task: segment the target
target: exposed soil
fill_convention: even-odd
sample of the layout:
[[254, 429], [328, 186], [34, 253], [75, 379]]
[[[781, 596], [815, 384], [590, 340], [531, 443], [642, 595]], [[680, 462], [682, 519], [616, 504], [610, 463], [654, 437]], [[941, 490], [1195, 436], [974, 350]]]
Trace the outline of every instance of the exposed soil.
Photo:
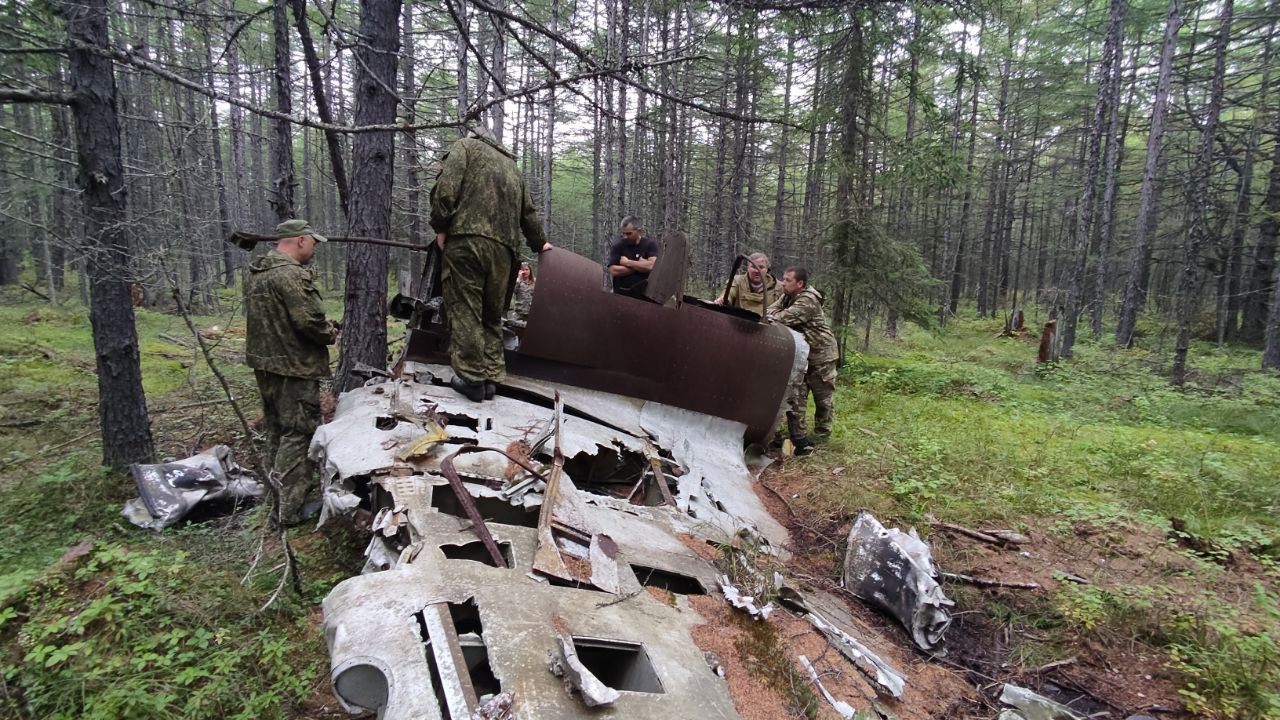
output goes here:
[[[1068, 534], [1031, 531], [1031, 542], [1022, 546], [995, 546], [948, 530], [920, 528], [932, 546], [935, 563], [944, 571], [990, 580], [1039, 584], [1039, 589], [982, 588], [946, 580], [946, 592], [957, 603], [946, 639], [947, 657], [929, 659], [915, 649], [908, 634], [896, 622], [843, 593], [852, 616], [873, 634], [866, 642], [908, 677], [909, 688], [903, 702], [890, 708], [899, 717], [991, 718], [999, 711], [998, 695], [1003, 682], [1021, 685], [1070, 706], [1084, 717], [1103, 712], [1116, 719], [1140, 712], [1166, 718], [1188, 718], [1178, 691], [1180, 678], [1169, 666], [1167, 653], [1143, 639], [1156, 631], [1160, 613], [1188, 609], [1209, 577], [1221, 603], [1247, 602], [1258, 580], [1275, 585], [1247, 554], [1235, 553], [1222, 569], [1189, 556], [1155, 527], [1134, 524], [1118, 529], [1077, 522]], [[760, 477], [759, 497], [793, 536], [787, 574], [838, 595], [839, 564], [853, 518], [820, 514], [805, 505], [805, 488], [815, 480], [785, 466], [770, 468]], [[1159, 587], [1158, 611], [1135, 618], [1123, 627], [1095, 627], [1087, 633], [1064, 626], [1039, 627], [1037, 621], [1052, 615], [1059, 593], [1075, 584], [1068, 575], [1117, 594], [1136, 587]], [[832, 693], [860, 709], [851, 688], [848, 694]]]

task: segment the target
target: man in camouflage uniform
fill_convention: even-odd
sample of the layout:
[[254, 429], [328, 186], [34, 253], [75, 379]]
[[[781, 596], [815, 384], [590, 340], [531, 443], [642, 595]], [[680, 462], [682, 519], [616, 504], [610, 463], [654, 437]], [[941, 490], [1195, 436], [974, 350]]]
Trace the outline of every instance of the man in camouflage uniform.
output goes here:
[[812, 451], [814, 443], [807, 435], [806, 410], [809, 391], [813, 393], [815, 405], [815, 433], [821, 440], [830, 436], [834, 415], [834, 394], [839, 353], [836, 339], [823, 313], [823, 298], [817, 291], [807, 286], [808, 274], [806, 268], [792, 267], [786, 270], [781, 284], [783, 295], [768, 308], [767, 319], [771, 322], [777, 322], [803, 334], [810, 347], [807, 368], [803, 379], [795, 384], [788, 395], [786, 415], [790, 436], [798, 454], [807, 454]]
[[769, 272], [770, 261], [764, 253], [756, 252], [749, 255], [745, 273], [736, 277], [726, 296], [722, 295], [715, 303], [747, 310], [764, 317], [768, 309], [781, 295], [781, 290], [776, 279]]
[[442, 273], [443, 294], [450, 327], [451, 387], [474, 402], [493, 398], [497, 384], [505, 379], [502, 337], [502, 318], [514, 272], [519, 238], [522, 233], [534, 254], [548, 249], [540, 219], [511, 153], [482, 126], [453, 143], [443, 159], [431, 197], [431, 223], [436, 232], [436, 244], [443, 252]]
[[279, 480], [281, 488], [279, 520], [287, 526], [302, 522], [302, 505], [314, 471], [307, 455], [311, 437], [320, 421], [319, 378], [329, 375], [329, 347], [337, 340], [337, 325], [325, 319], [320, 294], [314, 284], [310, 264], [318, 242], [327, 241], [305, 221], [295, 219], [278, 224], [276, 248], [253, 261], [245, 288], [246, 338], [246, 363], [254, 369], [263, 404], [271, 464], [270, 472]]
[[534, 288], [534, 280], [530, 266], [528, 262], [521, 262], [513, 288], [511, 305], [506, 317], [507, 321], [515, 323], [517, 327], [524, 327], [530, 312]]

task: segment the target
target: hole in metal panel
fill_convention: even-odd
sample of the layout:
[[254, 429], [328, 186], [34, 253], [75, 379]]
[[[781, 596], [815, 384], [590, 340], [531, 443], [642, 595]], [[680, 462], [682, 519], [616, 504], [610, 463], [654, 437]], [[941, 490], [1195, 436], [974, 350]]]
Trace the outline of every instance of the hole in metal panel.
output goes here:
[[645, 586], [663, 589], [676, 594], [685, 595], [706, 595], [707, 591], [701, 582], [693, 577], [669, 571], [635, 564], [631, 564], [631, 568], [640, 583]]
[[387, 678], [382, 670], [371, 664], [358, 664], [343, 670], [334, 680], [334, 691], [349, 705], [373, 711], [377, 711], [387, 704], [389, 690]]
[[[449, 613], [472, 687], [477, 698], [500, 693], [502, 688], [490, 665], [486, 646], [483, 640], [483, 627], [474, 597], [462, 603], [448, 603]], [[429, 632], [422, 611], [415, 614], [429, 667], [433, 688], [442, 717], [449, 717], [448, 703], [444, 693], [444, 686], [431, 644]]]
[[[481, 540], [463, 544], [451, 544], [441, 545], [440, 549], [447, 559], [464, 560], [478, 562], [493, 567], [497, 567]], [[506, 562], [507, 569], [513, 567], [511, 543], [507, 542], [498, 542], [499, 550]]]
[[600, 447], [595, 454], [579, 453], [566, 460], [564, 469], [580, 489], [607, 492], [603, 490], [585, 487], [594, 484], [613, 484], [622, 485], [613, 494], [621, 493], [624, 497], [644, 471], [649, 467], [643, 454], [616, 447]]
[[[504, 499], [492, 497], [471, 497], [484, 520], [503, 524], [523, 527], [536, 528], [538, 523], [539, 507], [527, 508], [521, 506], [514, 506]], [[466, 519], [466, 513], [450, 485], [437, 485], [432, 488], [431, 506], [446, 514]]]
[[573, 641], [576, 653], [581, 661], [600, 681], [616, 690], [649, 693], [661, 693], [665, 692], [643, 645], [619, 641], [575, 637]]
[[479, 431], [479, 422], [477, 418], [459, 414], [447, 415], [447, 425], [453, 425], [468, 428], [474, 431]]

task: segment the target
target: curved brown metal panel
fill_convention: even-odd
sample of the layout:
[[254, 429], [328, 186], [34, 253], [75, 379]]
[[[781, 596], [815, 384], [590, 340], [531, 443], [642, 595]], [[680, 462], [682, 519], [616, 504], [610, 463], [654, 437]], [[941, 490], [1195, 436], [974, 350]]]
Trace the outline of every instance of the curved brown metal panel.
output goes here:
[[796, 347], [786, 328], [759, 323], [693, 301], [671, 308], [604, 291], [602, 265], [561, 248], [539, 254], [538, 278], [527, 324], [517, 352], [507, 354], [510, 372], [655, 401], [745, 423], [749, 440], [761, 440], [770, 430], [785, 393]]

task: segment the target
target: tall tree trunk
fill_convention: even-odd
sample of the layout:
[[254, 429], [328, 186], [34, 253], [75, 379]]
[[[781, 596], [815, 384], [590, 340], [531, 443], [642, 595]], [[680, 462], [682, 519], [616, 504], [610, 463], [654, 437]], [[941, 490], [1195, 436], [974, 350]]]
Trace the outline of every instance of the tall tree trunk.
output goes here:
[[1174, 53], [1176, 48], [1178, 31], [1184, 21], [1181, 0], [1170, 0], [1165, 26], [1145, 162], [1136, 224], [1134, 259], [1126, 281], [1116, 335], [1116, 346], [1129, 348], [1133, 342], [1137, 318], [1146, 302], [1146, 276], [1149, 271], [1151, 258], [1151, 234], [1154, 228], [1159, 159], [1166, 122]]
[[60, 4], [71, 44], [68, 50], [71, 92], [76, 99], [73, 109], [79, 171], [77, 180], [82, 192], [85, 215], [85, 237], [89, 247], [88, 271], [91, 283], [91, 322], [99, 389], [98, 409], [101, 426], [104, 464], [124, 471], [129, 464], [151, 462], [154, 452], [141, 374], [139, 349], [129, 281], [129, 244], [125, 226], [127, 217], [113, 64], [85, 46], [96, 46], [109, 53], [108, 19], [109, 9], [106, 0], [82, 0]]
[[[1268, 182], [1268, 188], [1264, 204], [1265, 212], [1259, 225], [1258, 253], [1253, 270], [1252, 291], [1256, 293], [1266, 289], [1266, 278], [1258, 277], [1261, 272], [1271, 272], [1270, 307], [1264, 331], [1265, 337], [1264, 368], [1280, 368], [1280, 277], [1280, 263], [1275, 263], [1274, 253], [1277, 240], [1280, 235], [1280, 112], [1272, 118], [1275, 122], [1272, 161]], [[1262, 251], [1268, 248], [1272, 254], [1264, 256]], [[1249, 330], [1247, 313], [1244, 332]], [[1247, 300], [1251, 303], [1255, 298], [1251, 295]], [[1265, 305], [1265, 296], [1258, 303]]]
[[[347, 248], [346, 296], [340, 359], [333, 387], [340, 393], [360, 385], [352, 371], [361, 363], [380, 369], [386, 365], [387, 344], [385, 308], [387, 293], [388, 251], [384, 246], [353, 244]], [[363, 41], [355, 51], [359, 61], [355, 76], [356, 98], [353, 120], [356, 125], [388, 125], [395, 122], [396, 99], [389, 89], [395, 85], [399, 32], [400, 0], [360, 0], [360, 33]], [[390, 232], [394, 170], [394, 132], [361, 132], [354, 138], [352, 152], [353, 175], [350, 214], [351, 233], [358, 236], [387, 237]]]
[[1111, 0], [1110, 18], [1100, 68], [1098, 91], [1095, 103], [1088, 146], [1084, 185], [1077, 208], [1077, 219], [1071, 251], [1072, 256], [1070, 287], [1062, 320], [1060, 357], [1072, 358], [1079, 316], [1083, 308], [1089, 252], [1089, 239], [1092, 232], [1097, 201], [1096, 193], [1099, 167], [1101, 163], [1101, 141], [1104, 131], [1113, 75], [1119, 72], [1119, 61], [1123, 27], [1125, 0]]
[[[959, 235], [952, 263], [949, 299], [947, 310], [951, 316], [956, 314], [964, 283], [964, 268], [963, 261], [972, 205], [973, 185], [973, 174], [977, 134], [977, 122], [978, 100], [980, 88], [976, 72], [972, 72], [971, 77], [973, 86], [969, 124], [970, 134], [968, 143], [965, 178], [965, 189], [962, 201], [961, 215], [959, 223]], [[975, 58], [971, 67], [975, 70], [980, 57]], [[982, 31], [978, 33], [980, 47]]]
[[[270, 195], [270, 202], [277, 223], [293, 218], [295, 214], [294, 193], [295, 181], [290, 121], [278, 119], [273, 122], [274, 140], [272, 147], [272, 189]], [[286, 116], [292, 113], [289, 29], [287, 4], [290, 0], [273, 0], [274, 57], [275, 61], [273, 72], [275, 100], [275, 109]]]
[[1211, 239], [1209, 196], [1214, 148], [1224, 92], [1227, 48], [1232, 24], [1234, 0], [1224, 0], [1221, 10], [1210, 93], [1192, 176], [1187, 186], [1187, 202], [1192, 217], [1184, 242], [1183, 266], [1180, 275], [1177, 310], [1178, 329], [1171, 373], [1171, 383], [1179, 387], [1185, 383], [1188, 351], [1190, 346], [1192, 327], [1198, 306], [1198, 296], [1202, 282], [1201, 253]]
[[[295, 24], [303, 49], [318, 117], [322, 123], [333, 124], [334, 120], [325, 90], [325, 85], [321, 70], [321, 64], [312, 39], [306, 16], [306, 0], [290, 0]], [[327, 128], [324, 133], [329, 154], [330, 166], [344, 216], [349, 212], [350, 193], [340, 134]]]
[[[1273, 294], [1271, 285], [1275, 273], [1277, 241], [1280, 237], [1280, 193], [1280, 112], [1273, 111], [1273, 145], [1272, 162], [1268, 177], [1268, 187], [1264, 202], [1266, 212], [1259, 224], [1259, 232], [1254, 251], [1254, 260], [1249, 272], [1247, 293], [1243, 299], [1241, 338], [1250, 341], [1256, 341], [1264, 337], [1267, 314], [1267, 299]], [[1271, 310], [1271, 316], [1275, 313], [1274, 305]]]
[[792, 83], [795, 60], [796, 35], [793, 28], [788, 27], [784, 85], [783, 123], [779, 128], [780, 135], [777, 154], [776, 192], [774, 206], [773, 231], [771, 241], [770, 254], [771, 258], [776, 258], [779, 251], [790, 247], [785, 237], [785, 203], [787, 182], [787, 171], [790, 130], [787, 125], [790, 121]]
[[[1092, 337], [1096, 340], [1101, 339], [1111, 245], [1114, 238], [1116, 201], [1119, 170], [1123, 151], [1125, 130], [1127, 126], [1127, 113], [1123, 129], [1120, 114], [1122, 68], [1119, 63], [1120, 51], [1118, 47], [1116, 66], [1113, 71], [1109, 91], [1110, 116], [1107, 135], [1107, 152], [1105, 162], [1105, 181], [1101, 210], [1099, 241], [1092, 301], [1091, 328]], [[1119, 9], [1121, 26], [1119, 43], [1123, 45], [1125, 5], [1122, 3]], [[1136, 42], [1133, 57], [1134, 72], [1136, 76], [1138, 46]]]

